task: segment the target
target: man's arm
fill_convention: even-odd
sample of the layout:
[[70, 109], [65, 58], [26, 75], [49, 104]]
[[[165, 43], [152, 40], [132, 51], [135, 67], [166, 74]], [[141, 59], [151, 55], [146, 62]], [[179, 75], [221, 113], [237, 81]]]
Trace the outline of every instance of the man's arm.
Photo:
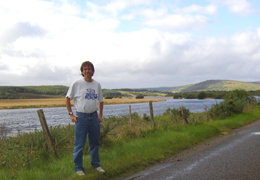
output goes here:
[[[70, 99], [71, 98], [67, 97], [66, 96], [65, 101], [67, 109], [68, 112], [72, 112], [71, 103], [70, 104]], [[72, 113], [71, 115], [69, 115], [71, 120], [73, 121], [71, 122], [77, 122], [77, 117], [79, 116], [74, 116]]]
[[102, 122], [103, 112], [103, 102], [98, 102], [99, 112], [98, 116], [99, 122]]

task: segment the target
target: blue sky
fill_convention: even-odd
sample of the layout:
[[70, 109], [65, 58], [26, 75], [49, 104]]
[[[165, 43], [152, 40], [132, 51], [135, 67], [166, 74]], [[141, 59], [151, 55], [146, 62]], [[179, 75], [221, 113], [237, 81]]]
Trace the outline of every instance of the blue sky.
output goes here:
[[235, 80], [248, 82], [259, 81], [260, 73], [260, 25], [259, 21], [260, 13], [260, 1], [255, 0], [130, 0], [24, 0], [9, 0], [0, 2], [0, 86], [53, 85], [64, 85], [68, 86], [76, 79], [81, 78], [79, 68], [82, 62], [86, 60], [92, 61], [96, 69], [94, 79], [100, 82], [103, 88], [137, 88], [166, 86], [170, 87], [191, 84], [213, 79]]

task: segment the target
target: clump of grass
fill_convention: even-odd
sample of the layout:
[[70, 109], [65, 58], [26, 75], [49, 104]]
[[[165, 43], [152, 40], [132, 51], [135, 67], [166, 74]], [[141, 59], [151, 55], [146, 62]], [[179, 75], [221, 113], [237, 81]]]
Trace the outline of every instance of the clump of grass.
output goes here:
[[1, 140], [7, 137], [7, 135], [10, 131], [11, 130], [6, 127], [6, 123], [4, 123], [0, 125], [0, 140]]
[[[14, 137], [5, 137], [1, 139], [0, 144], [1, 148], [0, 150], [1, 156], [0, 155], [1, 168], [12, 169], [30, 168], [36, 162], [40, 160], [47, 160], [53, 157], [48, 151], [48, 149], [44, 135], [42, 131], [35, 130], [34, 132], [30, 133], [19, 133]], [[65, 152], [73, 152], [74, 132], [74, 127], [70, 125], [66, 126], [50, 127], [51, 136], [52, 136], [56, 152], [61, 155]]]

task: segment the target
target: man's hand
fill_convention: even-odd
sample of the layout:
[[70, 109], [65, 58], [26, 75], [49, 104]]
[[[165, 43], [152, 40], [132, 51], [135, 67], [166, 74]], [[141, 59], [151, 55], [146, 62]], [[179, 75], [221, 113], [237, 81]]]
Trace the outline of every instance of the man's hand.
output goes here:
[[99, 122], [102, 122], [103, 110], [103, 102], [98, 102], [99, 112], [98, 116]]
[[70, 118], [72, 121], [73, 122], [77, 123], [77, 117], [79, 116], [74, 116], [73, 114], [69, 116], [71, 117]]
[[99, 114], [98, 117], [99, 122], [102, 122], [102, 114]]

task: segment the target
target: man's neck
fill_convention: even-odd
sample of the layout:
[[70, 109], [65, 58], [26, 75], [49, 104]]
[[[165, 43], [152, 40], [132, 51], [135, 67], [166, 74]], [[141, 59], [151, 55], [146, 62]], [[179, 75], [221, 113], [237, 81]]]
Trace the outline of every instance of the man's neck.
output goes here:
[[84, 77], [84, 80], [88, 82], [93, 82], [95, 80], [91, 78], [93, 77], [87, 78], [89, 77]]

